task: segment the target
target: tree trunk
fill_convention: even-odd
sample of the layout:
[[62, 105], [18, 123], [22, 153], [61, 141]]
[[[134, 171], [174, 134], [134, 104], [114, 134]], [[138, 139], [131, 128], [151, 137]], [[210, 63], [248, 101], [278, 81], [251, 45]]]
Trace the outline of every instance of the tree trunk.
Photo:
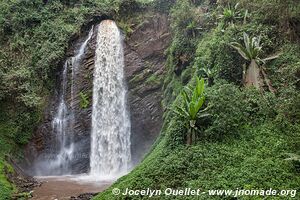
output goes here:
[[261, 89], [262, 85], [262, 79], [261, 79], [259, 66], [257, 64], [255, 60], [251, 60], [251, 61], [250, 65], [249, 65], [245, 75], [245, 80], [244, 84], [246, 87], [250, 87], [253, 86], [258, 89]]
[[195, 130], [193, 128], [192, 133], [192, 139], [191, 143], [194, 144], [195, 144], [196, 138]]
[[191, 129], [189, 129], [187, 133], [187, 145], [191, 145], [192, 143], [192, 136]]

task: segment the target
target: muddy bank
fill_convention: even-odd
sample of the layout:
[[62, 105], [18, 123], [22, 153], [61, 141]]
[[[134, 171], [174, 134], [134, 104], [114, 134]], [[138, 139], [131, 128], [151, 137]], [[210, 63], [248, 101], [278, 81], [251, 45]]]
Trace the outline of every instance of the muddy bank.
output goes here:
[[28, 194], [28, 195], [32, 192], [35, 187], [39, 187], [41, 185], [40, 184], [37, 180], [30, 176], [26, 174], [23, 170], [17, 163], [15, 160], [8, 156], [6, 156], [5, 159], [8, 164], [12, 167], [11, 170], [8, 166], [4, 166], [4, 173], [7, 178], [9, 182], [16, 186], [18, 193], [14, 194], [12, 197], [12, 199], [18, 199]]

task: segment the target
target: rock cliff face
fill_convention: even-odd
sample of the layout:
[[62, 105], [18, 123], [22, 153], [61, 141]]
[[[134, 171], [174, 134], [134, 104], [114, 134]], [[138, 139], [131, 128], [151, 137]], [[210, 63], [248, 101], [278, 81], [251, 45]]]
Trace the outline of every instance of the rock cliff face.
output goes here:
[[[169, 44], [170, 39], [169, 28], [169, 23], [166, 16], [157, 14], [145, 18], [142, 23], [133, 26], [133, 31], [130, 35], [126, 37], [124, 44], [125, 64], [125, 75], [128, 88], [128, 106], [130, 111], [131, 121], [131, 140], [132, 158], [134, 164], [137, 164], [153, 143], [159, 132], [162, 124], [162, 109], [161, 105], [162, 95], [162, 84], [165, 60], [164, 53]], [[81, 64], [76, 74], [76, 78], [74, 82], [76, 86], [75, 105], [75, 114], [74, 139], [76, 144], [75, 157], [72, 169], [72, 173], [80, 173], [87, 172], [89, 168], [90, 138], [91, 124], [93, 75], [96, 40], [95, 30], [93, 35], [87, 46], [86, 51]], [[51, 134], [52, 126], [51, 122], [55, 114], [58, 103], [58, 90], [47, 100], [49, 104], [45, 110], [43, 121], [34, 134], [32, 139], [25, 149], [25, 155], [26, 161], [25, 168], [29, 169], [38, 157], [49, 155], [53, 146], [54, 136]], [[67, 56], [73, 56], [75, 50], [84, 38], [84, 34], [80, 39], [74, 42], [71, 49], [67, 52]], [[61, 71], [57, 75], [56, 89], [60, 87], [61, 77]], [[70, 102], [70, 96], [66, 102]], [[68, 91], [71, 89], [69, 85]]]
[[166, 16], [160, 15], [154, 15], [144, 20], [142, 24], [138, 25], [135, 30], [126, 41], [125, 50], [125, 69], [128, 85], [128, 101], [130, 108], [132, 132], [132, 139], [131, 137], [133, 162], [137, 163], [148, 150], [159, 133], [162, 123], [162, 116], [163, 112], [161, 104], [162, 96], [162, 86], [165, 61], [164, 52], [168, 46], [170, 41], [169, 23]]

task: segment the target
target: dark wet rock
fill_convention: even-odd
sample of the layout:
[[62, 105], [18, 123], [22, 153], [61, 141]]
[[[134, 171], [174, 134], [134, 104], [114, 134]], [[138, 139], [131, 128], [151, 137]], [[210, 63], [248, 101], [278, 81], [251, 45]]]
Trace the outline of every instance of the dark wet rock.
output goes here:
[[134, 31], [126, 41], [125, 44], [125, 73], [128, 85], [128, 103], [130, 108], [132, 132], [131, 143], [133, 162], [137, 163], [149, 149], [158, 135], [162, 125], [162, 115], [163, 113], [161, 104], [162, 96], [162, 83], [164, 75], [166, 59], [164, 55], [164, 52], [169, 45], [170, 39], [170, 35], [169, 24], [167, 16], [156, 14], [156, 15], [145, 18], [141, 24], [137, 24]]

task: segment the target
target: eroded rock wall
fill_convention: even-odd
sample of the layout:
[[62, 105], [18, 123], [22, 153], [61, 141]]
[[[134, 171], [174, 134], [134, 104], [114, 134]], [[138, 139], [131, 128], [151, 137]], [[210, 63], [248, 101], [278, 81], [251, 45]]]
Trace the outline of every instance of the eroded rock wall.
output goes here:
[[162, 116], [163, 112], [161, 104], [162, 96], [162, 86], [165, 69], [165, 63], [166, 59], [164, 53], [169, 44], [170, 40], [169, 22], [166, 15], [157, 15], [149, 16], [141, 22], [143, 23], [137, 25], [132, 33], [125, 43], [125, 70], [128, 86], [128, 101], [130, 108], [132, 132], [132, 138], [131, 136], [133, 162], [137, 163], [149, 149], [159, 133], [162, 125]]

